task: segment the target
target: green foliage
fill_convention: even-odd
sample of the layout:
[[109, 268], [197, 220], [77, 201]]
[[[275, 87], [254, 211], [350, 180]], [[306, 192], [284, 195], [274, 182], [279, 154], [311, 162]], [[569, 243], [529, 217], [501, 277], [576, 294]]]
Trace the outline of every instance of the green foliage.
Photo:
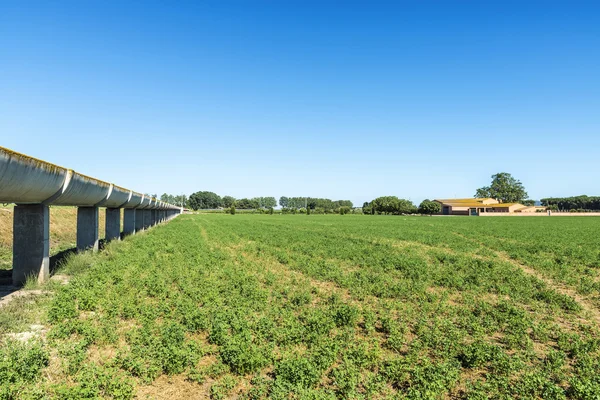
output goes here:
[[418, 212], [421, 214], [429, 214], [427, 215], [439, 214], [441, 211], [441, 207], [440, 203], [426, 199], [427, 200], [423, 200], [419, 206]]
[[271, 358], [270, 351], [267, 347], [254, 344], [250, 339], [242, 336], [235, 336], [226, 339], [220, 349], [220, 355], [224, 363], [230, 367], [231, 371], [237, 374], [243, 375], [256, 372], [270, 363]]
[[395, 196], [383, 196], [375, 199], [369, 203], [370, 206], [375, 213], [382, 214], [392, 214], [396, 215], [401, 214], [409, 214], [416, 213], [417, 209], [411, 201], [399, 198]]
[[359, 311], [356, 307], [344, 304], [334, 307], [333, 318], [337, 326], [340, 327], [354, 326], [356, 322], [359, 315]]
[[305, 357], [297, 356], [292, 356], [281, 361], [276, 364], [274, 373], [277, 383], [289, 386], [304, 388], [309, 388], [315, 386], [320, 381], [322, 372], [315, 364]]
[[236, 200], [234, 197], [230, 196], [223, 196], [222, 199], [222, 206], [225, 208], [230, 208], [234, 206], [236, 201]]
[[260, 208], [260, 204], [259, 200], [255, 199], [241, 198], [243, 199], [238, 199], [235, 204], [238, 209], [256, 209]]
[[190, 207], [194, 210], [205, 209], [214, 209], [218, 208], [222, 206], [223, 202], [220, 196], [213, 192], [205, 191], [200, 191], [194, 193], [190, 195], [188, 203]]
[[166, 202], [173, 205], [179, 206], [188, 207], [188, 199], [186, 195], [172, 195], [165, 193], [160, 197], [160, 201]]
[[548, 206], [549, 209], [557, 211], [559, 210], [568, 210], [573, 209], [591, 211], [600, 211], [600, 196], [592, 196], [583, 195], [564, 198], [545, 198], [541, 199], [541, 204], [544, 206]]
[[236, 379], [231, 375], [225, 375], [220, 381], [213, 384], [210, 389], [210, 398], [218, 400], [228, 398], [232, 390], [236, 384]]
[[32, 385], [36, 383], [41, 377], [42, 370], [49, 364], [49, 356], [48, 352], [41, 343], [37, 342], [29, 343], [23, 343], [8, 340], [0, 344], [0, 399], [16, 399], [22, 397], [23, 393], [32, 390]]
[[298, 209], [309, 207], [312, 211], [318, 208], [323, 209], [325, 213], [331, 212], [344, 206], [352, 208], [354, 204], [348, 200], [333, 200], [322, 198], [300, 197], [289, 197], [282, 196], [279, 201], [280, 207]]
[[5, 341], [0, 348], [0, 382], [11, 384], [23, 382], [33, 382], [37, 380], [42, 369], [48, 365], [49, 357], [48, 351], [44, 349], [41, 343], [36, 342], [30, 343], [22, 343], [15, 341]]
[[289, 201], [288, 197], [284, 196], [281, 196], [279, 200], [279, 205], [283, 208], [288, 208], [289, 205]]
[[341, 206], [338, 211], [340, 215], [345, 215], [349, 213], [350, 213], [351, 209], [350, 207], [346, 206]]
[[[273, 399], [398, 398], [594, 398], [600, 389], [600, 334], [594, 317], [598, 291], [600, 234], [594, 218], [486, 218], [371, 218], [316, 215], [310, 218], [240, 214], [234, 218], [218, 214], [184, 215], [160, 227], [109, 245], [106, 252], [73, 256], [64, 268], [77, 275], [39, 306], [48, 329], [43, 342], [0, 344], [0, 398], [133, 398], [136, 386], [148, 385], [162, 375], [186, 377], [189, 385], [204, 385], [212, 398]], [[46, 370], [52, 353], [52, 370]]]
[[528, 196], [522, 183], [516, 179], [511, 174], [504, 172], [500, 172], [492, 176], [492, 182], [490, 186], [484, 187], [477, 189], [475, 196], [477, 198], [492, 198], [504, 203], [519, 203], [524, 201]]
[[51, 391], [55, 393], [56, 398], [63, 399], [84, 399], [107, 398], [123, 400], [132, 399], [134, 396], [134, 381], [120, 370], [116, 368], [108, 366], [100, 366], [93, 364], [88, 364], [78, 373], [74, 376], [77, 382], [75, 385], [69, 385], [65, 383], [61, 383], [53, 387]]

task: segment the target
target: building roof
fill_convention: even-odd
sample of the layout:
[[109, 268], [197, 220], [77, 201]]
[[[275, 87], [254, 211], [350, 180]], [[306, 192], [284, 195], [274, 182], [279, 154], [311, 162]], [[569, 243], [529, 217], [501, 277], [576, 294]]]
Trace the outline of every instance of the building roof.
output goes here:
[[470, 199], [442, 199], [434, 200], [446, 206], [454, 207], [475, 208], [499, 208], [504, 209], [509, 208], [515, 206], [526, 207], [518, 203], [500, 203], [496, 200], [491, 198], [474, 198]]
[[500, 203], [496, 200], [491, 198], [470, 198], [466, 199], [439, 199], [433, 200], [440, 203], [445, 206], [458, 207], [479, 207], [483, 206], [496, 205]]
[[472, 203], [474, 202], [483, 203], [487, 201], [493, 201], [495, 202], [496, 200], [492, 198], [465, 198], [461, 199], [439, 199], [433, 200], [441, 203], [450, 202], [457, 203], [461, 202]]

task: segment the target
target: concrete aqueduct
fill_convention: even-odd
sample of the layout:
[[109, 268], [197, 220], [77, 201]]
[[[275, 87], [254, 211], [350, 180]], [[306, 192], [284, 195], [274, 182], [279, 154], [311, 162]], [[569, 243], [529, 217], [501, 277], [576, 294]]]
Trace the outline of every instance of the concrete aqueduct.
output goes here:
[[98, 233], [99, 207], [106, 207], [106, 241], [119, 240], [121, 233], [121, 208], [124, 208], [123, 234], [128, 235], [173, 218], [183, 212], [181, 208], [124, 188], [81, 174], [77, 172], [0, 147], [0, 203], [15, 203], [13, 221], [13, 268], [12, 276], [13, 284], [22, 284], [31, 275], [36, 276], [40, 282], [49, 279], [49, 205], [77, 206], [77, 251], [89, 249], [97, 251], [99, 242]]

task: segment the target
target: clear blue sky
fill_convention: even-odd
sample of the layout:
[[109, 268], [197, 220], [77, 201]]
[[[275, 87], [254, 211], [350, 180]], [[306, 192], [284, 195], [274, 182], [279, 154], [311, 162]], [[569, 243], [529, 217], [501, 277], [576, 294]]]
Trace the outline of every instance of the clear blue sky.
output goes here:
[[152, 2], [148, 1], [0, 1], [0, 145], [139, 191], [162, 194], [209, 190], [237, 197], [268, 196], [310, 196], [352, 200], [358, 205], [379, 195], [395, 195], [418, 202], [424, 198], [471, 197], [477, 187], [489, 184], [492, 173], [508, 171], [523, 182], [532, 198], [600, 193], [600, 2], [462, 1], [373, 2], [273, 1]]

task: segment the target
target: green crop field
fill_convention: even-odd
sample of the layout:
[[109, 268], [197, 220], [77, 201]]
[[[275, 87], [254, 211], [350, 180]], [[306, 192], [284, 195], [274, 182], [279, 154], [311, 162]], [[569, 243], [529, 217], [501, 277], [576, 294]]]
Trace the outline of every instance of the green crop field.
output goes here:
[[[18, 300], [0, 309], [0, 398], [203, 398], [282, 399], [485, 398], [594, 399], [600, 398], [600, 218], [471, 218], [269, 215], [206, 215], [184, 215], [169, 223], [110, 245], [98, 255], [84, 254], [70, 258], [60, 273], [72, 276], [69, 285], [50, 283], [39, 297]], [[22, 343], [12, 338], [11, 332], [24, 332], [33, 323], [43, 325], [39, 339]]]

